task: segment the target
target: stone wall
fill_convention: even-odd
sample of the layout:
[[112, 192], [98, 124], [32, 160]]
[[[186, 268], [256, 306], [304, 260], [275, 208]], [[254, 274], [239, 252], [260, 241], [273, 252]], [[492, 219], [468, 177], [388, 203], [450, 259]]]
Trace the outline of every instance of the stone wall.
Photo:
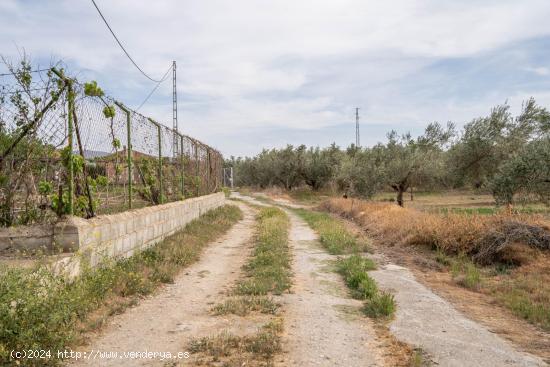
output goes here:
[[137, 251], [142, 250], [157, 243], [166, 237], [181, 229], [188, 223], [208, 211], [221, 206], [225, 204], [225, 195], [221, 193], [213, 194], [171, 203], [132, 210], [121, 213], [84, 220], [79, 218], [68, 224], [61, 230], [58, 224], [56, 243], [66, 248], [78, 249], [79, 253], [93, 268], [105, 258], [116, 258], [129, 257]]
[[53, 226], [49, 225], [36, 225], [34, 226], [20, 226], [0, 229], [0, 253], [33, 252], [40, 250], [47, 252], [52, 249], [53, 239]]
[[137, 251], [142, 250], [157, 243], [166, 237], [181, 229], [188, 223], [208, 211], [221, 206], [225, 204], [225, 196], [222, 192], [165, 204], [127, 211], [119, 214], [100, 216], [88, 220], [76, 217], [71, 217], [59, 222], [53, 226], [33, 226], [14, 228], [0, 229], [0, 254], [3, 248], [14, 249], [35, 249], [41, 247], [48, 249], [54, 247], [61, 248], [66, 252], [76, 252], [79, 263], [83, 260], [93, 267], [100, 263], [104, 258], [118, 258], [129, 257]]

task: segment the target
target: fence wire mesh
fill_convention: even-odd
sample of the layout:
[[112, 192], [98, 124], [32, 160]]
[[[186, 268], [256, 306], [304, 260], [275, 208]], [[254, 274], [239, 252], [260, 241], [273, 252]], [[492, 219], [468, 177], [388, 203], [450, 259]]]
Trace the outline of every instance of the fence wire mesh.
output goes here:
[[81, 84], [49, 70], [34, 72], [27, 67], [22, 67], [0, 78], [0, 226], [37, 223], [53, 220], [63, 214], [73, 214], [85, 217], [118, 212], [132, 208], [154, 205], [215, 192], [221, 189], [223, 158], [219, 152], [198, 140], [181, 134], [149, 118], [129, 109], [122, 104], [107, 96], [93, 83]]

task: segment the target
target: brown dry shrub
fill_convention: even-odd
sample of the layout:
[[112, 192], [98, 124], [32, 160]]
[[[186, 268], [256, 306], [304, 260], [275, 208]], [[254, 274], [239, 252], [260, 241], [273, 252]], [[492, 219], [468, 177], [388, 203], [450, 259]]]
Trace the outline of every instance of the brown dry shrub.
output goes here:
[[518, 251], [518, 246], [526, 246], [531, 249], [550, 250], [550, 227], [548, 221], [538, 215], [514, 215], [503, 213], [492, 215], [468, 215], [451, 213], [439, 214], [423, 212], [410, 208], [403, 208], [393, 204], [351, 199], [332, 199], [322, 203], [320, 208], [353, 220], [367, 230], [372, 236], [385, 245], [421, 245], [440, 250], [450, 254], [468, 253], [477, 263], [488, 263], [496, 261], [504, 261], [519, 264], [528, 260], [527, 252], [535, 257], [536, 251]]

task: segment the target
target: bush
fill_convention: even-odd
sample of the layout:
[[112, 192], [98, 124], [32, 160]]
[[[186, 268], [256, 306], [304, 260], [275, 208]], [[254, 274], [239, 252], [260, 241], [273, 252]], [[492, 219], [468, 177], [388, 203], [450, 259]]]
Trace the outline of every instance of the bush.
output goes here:
[[384, 317], [389, 317], [395, 312], [396, 306], [395, 300], [393, 295], [386, 292], [378, 293], [367, 301], [363, 310], [366, 315], [373, 318]]
[[[3, 269], [0, 273], [0, 364], [14, 362], [10, 359], [9, 351], [14, 350], [39, 349], [52, 351], [52, 360], [24, 360], [26, 365], [58, 364], [54, 351], [61, 350], [74, 343], [78, 335], [77, 325], [87, 320], [88, 313], [103, 306], [107, 307], [108, 300], [137, 297], [151, 293], [159, 283], [171, 280], [183, 266], [187, 265], [199, 257], [202, 247], [214, 238], [225, 231], [243, 215], [236, 206], [226, 206], [211, 211], [187, 225], [184, 230], [173, 235], [154, 247], [119, 262], [106, 261], [103, 266], [96, 269], [85, 269], [82, 275], [71, 282], [62, 277], [53, 275], [50, 271], [43, 267], [35, 269]], [[187, 246], [180, 246], [184, 240]], [[114, 307], [120, 306], [116, 301]]]
[[500, 261], [503, 253], [511, 246], [518, 243], [541, 250], [550, 249], [550, 222], [542, 216], [523, 214], [519, 214], [512, 217], [506, 214], [484, 215], [473, 214], [465, 215], [453, 213], [439, 214], [423, 212], [408, 208], [403, 208], [385, 203], [355, 200], [352, 208], [347, 199], [331, 199], [322, 204], [323, 209], [353, 219], [370, 233], [374, 237], [389, 245], [422, 245], [442, 252], [449, 255], [457, 255], [463, 253], [472, 258], [476, 263], [487, 264]]

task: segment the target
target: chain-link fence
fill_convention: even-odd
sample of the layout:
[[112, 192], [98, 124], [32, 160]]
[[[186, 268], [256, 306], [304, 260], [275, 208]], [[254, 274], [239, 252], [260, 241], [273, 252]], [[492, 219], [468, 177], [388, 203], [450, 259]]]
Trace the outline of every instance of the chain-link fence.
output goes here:
[[223, 158], [219, 152], [195, 139], [181, 134], [128, 108], [123, 104], [105, 95], [95, 82], [81, 84], [55, 69], [32, 71], [26, 64], [0, 76], [0, 226], [36, 223], [53, 220], [59, 215], [72, 214], [87, 217], [173, 201], [215, 192], [221, 189]]

